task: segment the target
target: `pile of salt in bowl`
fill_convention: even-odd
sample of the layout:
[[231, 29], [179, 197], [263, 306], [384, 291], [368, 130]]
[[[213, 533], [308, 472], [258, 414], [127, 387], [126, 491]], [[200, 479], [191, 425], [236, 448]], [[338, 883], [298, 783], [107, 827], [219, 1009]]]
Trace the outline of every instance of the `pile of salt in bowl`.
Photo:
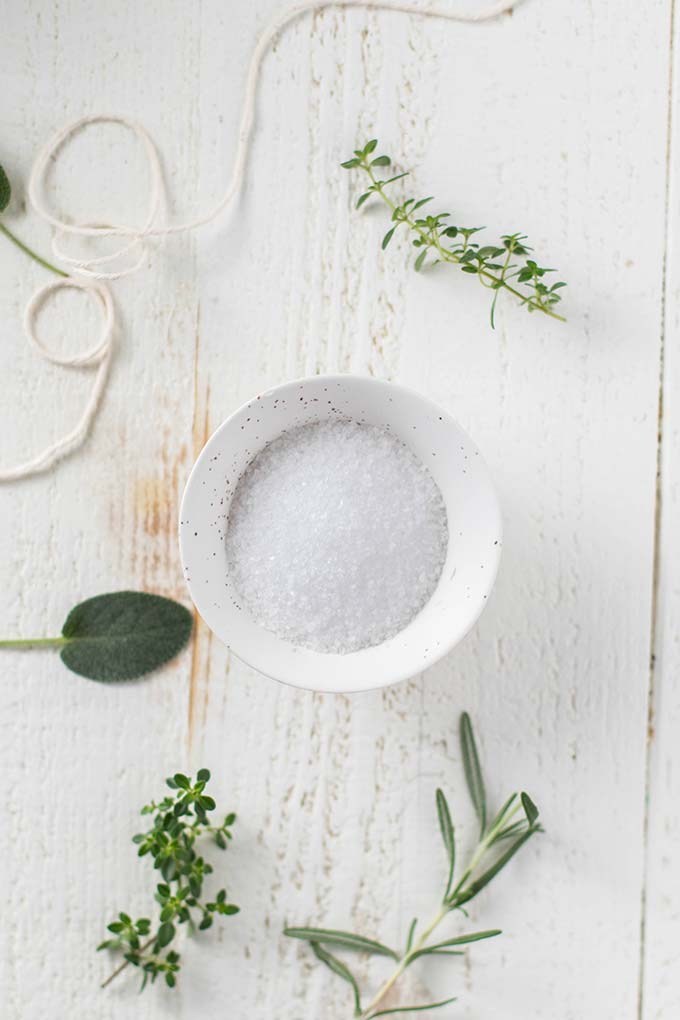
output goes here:
[[226, 537], [227, 567], [238, 604], [260, 625], [294, 644], [321, 652], [348, 653], [379, 644], [400, 632], [430, 599], [439, 579], [447, 553], [448, 529], [444, 498], [430, 473], [410, 449], [386, 429], [347, 420], [300, 425], [271, 442], [252, 460], [239, 481], [229, 509]]

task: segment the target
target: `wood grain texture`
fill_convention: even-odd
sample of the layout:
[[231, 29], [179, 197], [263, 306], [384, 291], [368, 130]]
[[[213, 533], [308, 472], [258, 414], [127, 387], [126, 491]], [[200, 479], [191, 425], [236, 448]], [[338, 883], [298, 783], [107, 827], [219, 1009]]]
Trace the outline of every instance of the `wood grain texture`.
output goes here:
[[[194, 456], [219, 422], [255, 391], [300, 374], [351, 370], [409, 383], [443, 404], [479, 442], [498, 483], [506, 520], [504, 560], [493, 601], [477, 628], [450, 657], [421, 677], [382, 692], [346, 697], [317, 695], [275, 686], [236, 660], [200, 625], [193, 649], [170, 668], [142, 683], [114, 689], [79, 681], [48, 655], [4, 655], [2, 760], [6, 785], [0, 830], [7, 923], [0, 930], [0, 1000], [3, 1018], [33, 1020], [69, 1014], [102, 1018], [350, 1017], [348, 993], [298, 946], [279, 937], [284, 923], [328, 923], [401, 943], [410, 920], [434, 909], [444, 868], [434, 809], [434, 787], [447, 789], [463, 847], [473, 838], [454, 728], [462, 707], [473, 713], [494, 798], [523, 784], [542, 807], [547, 831], [475, 906], [471, 923], [504, 928], [504, 938], [475, 948], [468, 961], [422, 966], [411, 993], [461, 997], [441, 1018], [674, 1020], [680, 998], [669, 940], [677, 941], [677, 857], [668, 849], [678, 828], [675, 675], [677, 426], [677, 221], [671, 218], [665, 371], [664, 508], [657, 643], [655, 750], [647, 783], [647, 720], [654, 558], [671, 0], [566, 3], [530, 1], [492, 25], [458, 26], [390, 13], [332, 9], [293, 22], [265, 60], [248, 184], [234, 213], [210, 229], [162, 244], [145, 271], [115, 287], [121, 327], [110, 387], [89, 444], [51, 475], [2, 490], [3, 628], [23, 635], [57, 629], [73, 601], [106, 589], [143, 587], [184, 598], [175, 539], [177, 501]], [[76, 0], [53, 6], [11, 3], [0, 76], [3, 164], [21, 182], [39, 143], [63, 121], [99, 109], [121, 110], [142, 119], [160, 144], [177, 216], [210, 207], [231, 168], [246, 66], [254, 39], [281, 1], [121, 4], [111, 11]], [[159, 987], [139, 998], [127, 979], [100, 993], [107, 962], [91, 952], [113, 910], [146, 911], [149, 877], [128, 840], [138, 825], [134, 811], [170, 770], [210, 766], [219, 801], [240, 813], [225, 871], [242, 914], [182, 949], [188, 967], [175, 994]], [[379, 252], [387, 218], [381, 208], [353, 211], [358, 184], [337, 163], [371, 134], [414, 175], [413, 188], [436, 196], [459, 218], [499, 233], [521, 228], [570, 284], [566, 328], [503, 304], [495, 334], [487, 326], [487, 294], [443, 268], [421, 278], [412, 272], [406, 238]], [[5, 462], [34, 449], [73, 412], [86, 384], [78, 373], [50, 371], [21, 346], [19, 311], [41, 273], [2, 247], [0, 293], [7, 338], [0, 349], [6, 383], [0, 451]], [[104, 129], [75, 140], [53, 179], [55, 202], [95, 218], [103, 193], [126, 217], [140, 213], [143, 170], [131, 139]], [[50, 325], [57, 343], [74, 343], [91, 322], [76, 297]], [[11, 223], [47, 247], [49, 237], [21, 207], [20, 192]], [[386, 971], [379, 961], [358, 966], [368, 988]]]
[[680, 616], [680, 460], [680, 256], [680, 223], [677, 179], [679, 158], [680, 92], [677, 63], [679, 26], [676, 13], [673, 34], [673, 73], [670, 79], [669, 126], [672, 130], [668, 152], [667, 209], [668, 228], [666, 253], [659, 426], [660, 453], [659, 458], [655, 599], [652, 623], [654, 643], [650, 671], [645, 879], [642, 894], [642, 974], [640, 1013], [642, 1020], [665, 1020], [680, 1013], [680, 954], [678, 950], [678, 933], [680, 929], [680, 765], [678, 738], [680, 722], [680, 649], [678, 623]]

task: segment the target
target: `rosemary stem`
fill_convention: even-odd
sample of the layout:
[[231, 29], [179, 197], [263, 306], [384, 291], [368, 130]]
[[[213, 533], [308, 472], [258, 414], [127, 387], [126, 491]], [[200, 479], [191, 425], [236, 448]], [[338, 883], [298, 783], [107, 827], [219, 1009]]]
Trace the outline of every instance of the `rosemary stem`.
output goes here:
[[404, 955], [390, 977], [385, 981], [369, 1004], [365, 1007], [359, 1020], [366, 1020], [379, 1004], [403, 973], [408, 966], [414, 953], [423, 948], [430, 936], [449, 911], [448, 906], [442, 906], [438, 912], [409, 951]]
[[36, 262], [52, 272], [66, 279], [69, 274], [60, 269], [38, 254], [29, 247], [22, 241], [0, 221], [0, 231], [14, 244], [21, 250]]

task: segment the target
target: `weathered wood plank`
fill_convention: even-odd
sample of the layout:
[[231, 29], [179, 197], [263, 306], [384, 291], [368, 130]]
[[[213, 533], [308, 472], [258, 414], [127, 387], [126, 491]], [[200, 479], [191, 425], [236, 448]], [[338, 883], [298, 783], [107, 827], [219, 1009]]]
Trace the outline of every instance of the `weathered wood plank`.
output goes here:
[[680, 535], [678, 529], [680, 506], [680, 401], [680, 216], [678, 212], [678, 130], [680, 114], [680, 88], [678, 70], [678, 35], [680, 27], [676, 20], [674, 30], [672, 91], [669, 100], [671, 135], [668, 170], [668, 238], [665, 285], [662, 380], [663, 392], [659, 408], [660, 460], [655, 604], [653, 618], [654, 640], [651, 673], [648, 761], [646, 873], [643, 894], [643, 926], [644, 942], [640, 1012], [641, 1020], [670, 1020], [680, 1012], [680, 954], [677, 947], [680, 918], [680, 849], [680, 754], [678, 737], [680, 720], [680, 653], [678, 625], [680, 609]]

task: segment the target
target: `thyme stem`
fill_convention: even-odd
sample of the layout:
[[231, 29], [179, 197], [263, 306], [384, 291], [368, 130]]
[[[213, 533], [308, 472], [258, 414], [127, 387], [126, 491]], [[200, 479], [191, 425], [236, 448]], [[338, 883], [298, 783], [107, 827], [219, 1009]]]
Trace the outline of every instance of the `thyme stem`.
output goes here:
[[[130, 965], [131, 961], [126, 959], [100, 984], [101, 990], [105, 988]], [[141, 945], [138, 951], [140, 955], [146, 951], [151, 946], [155, 940], [156, 936], [155, 935], [142, 945]]]

